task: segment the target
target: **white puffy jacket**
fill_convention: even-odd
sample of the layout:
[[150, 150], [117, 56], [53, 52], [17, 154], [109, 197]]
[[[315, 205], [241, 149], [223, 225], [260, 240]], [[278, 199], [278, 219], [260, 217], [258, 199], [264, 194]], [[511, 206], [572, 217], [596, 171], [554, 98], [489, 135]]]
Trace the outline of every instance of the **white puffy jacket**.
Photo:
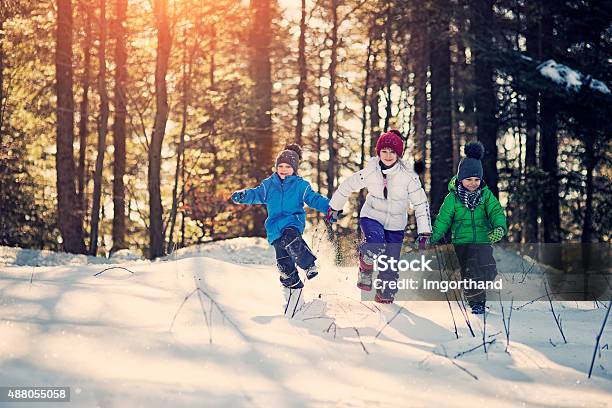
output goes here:
[[365, 168], [355, 173], [341, 183], [330, 200], [330, 207], [337, 210], [343, 209], [351, 193], [367, 188], [368, 192], [365, 202], [360, 212], [360, 217], [366, 217], [379, 221], [386, 230], [396, 231], [405, 229], [408, 221], [407, 211], [411, 202], [415, 212], [418, 233], [432, 233], [428, 201], [417, 174], [407, 162], [401, 159], [391, 168], [383, 171], [387, 175], [387, 200], [383, 192], [384, 186], [383, 172], [380, 166], [378, 157], [372, 157], [367, 163]]

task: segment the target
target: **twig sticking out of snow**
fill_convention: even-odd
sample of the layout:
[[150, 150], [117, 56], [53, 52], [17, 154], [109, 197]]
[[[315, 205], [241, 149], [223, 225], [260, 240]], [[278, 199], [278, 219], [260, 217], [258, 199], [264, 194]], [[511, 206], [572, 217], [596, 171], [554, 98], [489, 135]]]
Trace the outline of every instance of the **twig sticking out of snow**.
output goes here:
[[[203, 290], [198, 286], [193, 291], [186, 295], [181, 304], [175, 313], [168, 331], [171, 332], [176, 319], [182, 308], [189, 298], [196, 293], [200, 293], [204, 295], [210, 299], [211, 305], [211, 313], [213, 309], [212, 306], [216, 307], [223, 317], [236, 331], [243, 339], [248, 340], [248, 336], [244, 334], [237, 324], [232, 321], [224, 310], [220, 306], [207, 292]], [[212, 312], [211, 315], [211, 319], [209, 323], [212, 324]]]
[[479, 380], [477, 376], [468, 370], [457, 363], [453, 360], [448, 357], [447, 357], [451, 363], [469, 375], [474, 379], [477, 380]]
[[565, 344], [567, 344], [567, 341], [562, 328], [560, 318], [560, 314], [559, 316], [555, 313], [551, 298], [548, 290], [548, 286], [545, 282], [546, 297], [547, 296], [554, 319], [561, 334], [563, 338]]
[[444, 354], [436, 353], [438, 352], [433, 352], [433, 354], [446, 358], [449, 361], [455, 366], [460, 369], [467, 374], [471, 376], [474, 380], [478, 380], [478, 377], [465, 368], [460, 365], [456, 362], [450, 357], [448, 355], [445, 348], [444, 349]]
[[499, 332], [496, 332], [492, 334], [487, 335], [487, 338], [495, 337], [501, 333], [501, 331], [497, 331]]
[[324, 319], [335, 320], [334, 318], [327, 316], [310, 316], [312, 317], [303, 318], [302, 321], [312, 320], [319, 319]]
[[336, 321], [332, 321], [326, 330], [327, 333], [329, 333], [333, 326], [334, 334], [334, 339], [336, 338], [337, 330], [337, 326], [335, 322]]
[[[248, 336], [245, 335], [240, 328], [227, 314], [215, 300], [205, 291], [198, 286], [197, 286], [196, 290], [198, 291], [210, 299], [211, 304], [214, 305], [221, 314], [224, 320], [227, 320], [230, 324], [240, 335], [243, 339], [248, 340]], [[211, 309], [212, 312], [212, 305]]]
[[[209, 335], [209, 344], [213, 344], [212, 333], [212, 317], [213, 305], [211, 300], [210, 307], [210, 319], [208, 318], [208, 314], [206, 311], [200, 291], [198, 291], [198, 298], [203, 315], [206, 323]], [[195, 280], [195, 275], [194, 277], [194, 282]], [[197, 287], [197, 282], [196, 285]]]
[[[452, 319], [454, 327], [454, 333], [457, 339], [459, 338], [457, 325], [456, 322], [452, 307], [448, 294], [448, 292], [444, 292], [445, 296], [449, 309]], [[438, 266], [441, 280], [443, 279], [442, 270], [440, 262], [440, 257], [439, 252], [437, 248], [435, 248], [436, 252], [436, 258], [438, 262]]]
[[486, 346], [495, 343], [496, 339], [493, 339], [489, 341], [484, 341], [478, 345], [472, 348], [462, 352], [457, 353], [453, 358], [457, 358], [476, 350], [482, 347], [486, 350]]
[[599, 348], [600, 341], [605, 327], [610, 313], [610, 309], [612, 308], [612, 300], [610, 300], [602, 325], [599, 332], [596, 337], [596, 341], [594, 349], [590, 367], [589, 371], [588, 378], [591, 378], [593, 368], [597, 352]]
[[483, 348], [485, 353], [488, 357], [488, 353], [486, 345], [487, 345], [486, 340], [486, 329], [487, 319], [487, 315], [486, 306], [484, 311], [483, 318], [483, 327], [482, 332]]
[[[467, 309], [463, 300], [461, 293], [459, 293], [459, 297], [457, 294], [458, 290], [454, 288], [453, 292], [456, 302], [463, 316], [465, 322], [472, 336], [475, 337], [475, 334], [473, 330], [468, 316]], [[450, 274], [446, 265], [446, 261], [442, 255], [442, 251], [435, 247], [436, 257], [437, 258], [439, 267], [441, 272], [443, 271], [445, 276], [447, 280], [450, 280]], [[452, 270], [455, 268], [451, 264], [450, 269]]]
[[[523, 253], [523, 245], [519, 246], [519, 255], [521, 258], [521, 262], [522, 274], [521, 279], [518, 283], [524, 283], [528, 274], [532, 271], [535, 266], [536, 266], [537, 262], [527, 262], [531, 264], [530, 265], [529, 269], [525, 269], [525, 257]], [[513, 276], [513, 281], [514, 279], [514, 274]]]
[[386, 327], [399, 315], [402, 309], [400, 308], [398, 308], [397, 312], [392, 316], [378, 332], [375, 337], [375, 339], [377, 339]]
[[[468, 328], [472, 337], [476, 337], [469, 318], [469, 313], [467, 310], [467, 308], [462, 291], [456, 288], [453, 292], [455, 300], [459, 307], [465, 321], [466, 325]], [[453, 262], [454, 257], [450, 256], [450, 270], [460, 269], [460, 265], [455, 266]], [[447, 273], [447, 279], [450, 279], [450, 273]]]
[[500, 303], [502, 315], [502, 320], [504, 325], [504, 329], [506, 336], [506, 345], [505, 352], [508, 353], [509, 342], [510, 334], [510, 325], [513, 308], [513, 297], [512, 297], [510, 305], [509, 315], [506, 323], [505, 312], [505, 310], [500, 296]]
[[184, 298], [182, 302], [179, 306], [173, 318], [170, 326], [168, 330], [170, 332], [171, 332], [176, 319], [179, 313], [186, 302], [197, 290], [197, 288], [195, 289], [187, 295]]
[[540, 296], [522, 305], [515, 307], [514, 306], [514, 310], [520, 310], [527, 306], [536, 302], [550, 295], [556, 295], [577, 294], [582, 294], [585, 292], [581, 291], [569, 291], [567, 292], [549, 292], [545, 295]]
[[361, 338], [359, 331], [356, 327], [353, 327], [353, 328], [357, 335], [359, 341], [363, 349], [366, 354], [370, 354], [368, 350], [366, 348]]
[[121, 269], [126, 271], [132, 274], [134, 274], [134, 272], [127, 268], [118, 266], [112, 266], [114, 267], [109, 267], [102, 270], [103, 271], [98, 272], [92, 276], [97, 276], [109, 270], [116, 269]]
[[348, 311], [341, 305], [343, 304], [339, 304], [339, 306], [342, 310], [344, 312], [345, 316], [352, 326], [352, 327], [356, 333], [359, 341], [360, 342], [363, 349], [366, 354], [370, 354], [369, 353], [364, 344], [362, 340], [359, 332], [355, 325], [350, 316], [350, 311]]

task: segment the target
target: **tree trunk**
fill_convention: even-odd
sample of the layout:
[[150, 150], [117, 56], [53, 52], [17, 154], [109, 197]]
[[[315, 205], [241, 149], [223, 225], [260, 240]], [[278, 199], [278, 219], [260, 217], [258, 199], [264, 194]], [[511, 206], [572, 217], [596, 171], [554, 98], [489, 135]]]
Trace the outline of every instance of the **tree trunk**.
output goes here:
[[[319, 81], [319, 86], [317, 87], [318, 107], [319, 105], [318, 114], [318, 119], [316, 131], [316, 173], [317, 187], [318, 191], [322, 191], [322, 167], [321, 156], [322, 140], [321, 129], [323, 121], [322, 116], [322, 109], [324, 101], [322, 87]], [[323, 63], [323, 59], [319, 60], [318, 74], [318, 78], [322, 78], [324, 71]]]
[[[185, 203], [184, 202], [185, 194], [185, 156], [184, 153], [182, 157], [181, 170], [181, 181], [182, 179], [181, 188], [181, 202]], [[185, 247], [185, 211], [181, 209], [181, 236], [180, 247]]]
[[[367, 113], [369, 90], [370, 89], [371, 63], [373, 41], [372, 34], [372, 29], [369, 30], [367, 53], [366, 58], [364, 87], [361, 101], [362, 105], [362, 112], [361, 121], [362, 125], [361, 132], [360, 157], [360, 169], [364, 169], [366, 162], [366, 141], [367, 119]], [[359, 212], [365, 201], [365, 192], [363, 189], [359, 191], [357, 209]], [[360, 241], [362, 233], [361, 228], [356, 228], [357, 236], [357, 240]]]
[[388, 2], [386, 7], [385, 30], [385, 57], [386, 61], [385, 66], [385, 116], [383, 132], [387, 132], [389, 128], [392, 111], [391, 86], [392, 84], [392, 73], [393, 63], [391, 46], [392, 26], [391, 27], [392, 20], [390, 11], [392, 3]]
[[179, 180], [179, 175], [181, 172], [181, 167], [182, 157], [184, 153], [185, 138], [188, 118], [188, 110], [190, 102], [191, 90], [191, 78], [192, 60], [193, 52], [187, 57], [187, 37], [185, 32], [184, 34], [185, 42], [183, 52], [182, 104], [181, 121], [181, 128], [180, 132], [175, 173], [174, 184], [172, 192], [172, 206], [170, 216], [170, 221], [168, 237], [167, 253], [174, 253], [174, 246], [173, 233], [176, 220], [178, 204], [177, 196]]
[[447, 192], [447, 183], [453, 173], [452, 126], [451, 108], [450, 57], [449, 21], [446, 13], [450, 7], [448, 0], [441, 0], [434, 3], [433, 9], [437, 11], [436, 18], [433, 23], [431, 39], [431, 107], [432, 111], [431, 118], [432, 123], [431, 136], [431, 212], [436, 215]]
[[73, 147], [74, 137], [74, 106], [72, 56], [72, 33], [73, 21], [71, 0], [58, 0], [57, 7], [58, 16], [56, 38], [56, 54], [55, 58], [56, 72], [57, 118], [57, 143], [56, 166], [58, 202], [58, 223], [63, 242], [64, 250], [68, 252], [84, 254], [86, 249], [83, 237], [82, 212], [78, 210], [75, 182], [75, 168]]
[[463, 18], [459, 18], [456, 22], [458, 29], [453, 31], [450, 38], [451, 48], [451, 78], [451, 85], [452, 89], [451, 98], [452, 108], [451, 112], [452, 120], [453, 169], [456, 173], [461, 157], [461, 141], [466, 139], [464, 129], [460, 123], [462, 120], [465, 125], [465, 110], [461, 111], [460, 106], [465, 103], [465, 99], [466, 89], [471, 85], [471, 81], [465, 80], [468, 65], [465, 56], [466, 49], [464, 43], [464, 35], [466, 23]]
[[338, 17], [337, 13], [338, 5], [338, 0], [331, 0], [332, 25], [331, 40], [331, 60], [329, 68], [330, 85], [329, 94], [329, 109], [328, 132], [327, 145], [329, 154], [329, 158], [327, 166], [327, 196], [331, 197], [334, 191], [335, 171], [335, 153], [334, 140], [336, 113], [336, 79], [337, 59], [338, 37]]
[[482, 143], [485, 149], [485, 155], [482, 161], [484, 173], [484, 179], [487, 185], [496, 197], [499, 196], [497, 161], [497, 133], [498, 123], [495, 116], [497, 108], [493, 66], [487, 56], [492, 51], [492, 39], [489, 27], [494, 18], [493, 7], [493, 0], [478, 0], [471, 3], [472, 22], [471, 27], [473, 41], [472, 54], [475, 73], [474, 82], [476, 95], [476, 115], [477, 137]]
[[[557, 122], [557, 114], [555, 106], [555, 101], [549, 98], [543, 97], [541, 102], [540, 117], [541, 140], [540, 141], [540, 152], [541, 168], [548, 176], [544, 193], [542, 199], [542, 208], [543, 234], [544, 242], [549, 243], [557, 243], [561, 241], [560, 230], [559, 189], [557, 157], [558, 153]], [[544, 13], [542, 19], [542, 50], [553, 50], [553, 23], [552, 16], [548, 13]]]
[[296, 118], [296, 126], [295, 143], [302, 145], [303, 121], [306, 89], [307, 85], [307, 71], [305, 50], [306, 26], [306, 0], [301, 0], [301, 10], [300, 31], [298, 55], [298, 66], [300, 78], [298, 86], [297, 101], [298, 102]]
[[378, 55], [374, 54], [374, 61], [371, 75], [373, 76], [371, 85], [372, 91], [371, 91], [369, 104], [370, 108], [370, 135], [371, 137], [369, 150], [371, 158], [372, 157], [376, 156], [376, 143], [381, 133], [380, 128], [380, 120], [379, 111], [380, 97], [379, 93], [381, 80], [375, 67], [375, 62]]
[[4, 50], [3, 44], [4, 42], [4, 34], [3, 30], [4, 22], [4, 16], [0, 12], [0, 146], [2, 146], [3, 138], [4, 109], [5, 104], [4, 101]]
[[115, 75], [115, 119], [113, 125], [114, 158], [113, 167], [113, 227], [112, 231], [113, 245], [111, 252], [127, 248], [126, 237], [125, 192], [124, 177], [126, 169], [126, 129], [127, 107], [127, 86], [128, 74], [127, 69], [126, 28], [127, 0], [116, 0], [116, 25], [114, 30], [115, 44], [115, 62], [116, 66]]
[[594, 149], [593, 143], [589, 139], [590, 135], [586, 135], [585, 146], [585, 154], [584, 161], [586, 165], [586, 195], [584, 217], [582, 229], [581, 242], [584, 243], [592, 243], [594, 233], [593, 228], [593, 204], [594, 182], [594, 170], [595, 166]]
[[420, 161], [425, 162], [426, 156], [427, 126], [428, 103], [427, 98], [427, 73], [429, 66], [429, 47], [426, 46], [426, 41], [428, 30], [425, 14], [420, 6], [414, 12], [414, 19], [412, 23], [411, 30], [412, 69], [414, 73], [414, 84], [415, 100], [413, 121], [414, 137], [413, 152], [414, 162]]
[[85, 37], [83, 45], [84, 61], [84, 69], [82, 81], [83, 83], [83, 96], [80, 105], [79, 138], [79, 157], [77, 173], [77, 199], [82, 213], [84, 214], [86, 209], [85, 196], [85, 184], [87, 168], [86, 167], [86, 158], [89, 114], [89, 94], [91, 70], [91, 52], [92, 40], [91, 5], [84, 2], [81, 2], [85, 16]]
[[271, 113], [272, 109], [272, 90], [271, 69], [270, 50], [272, 37], [271, 18], [271, 0], [251, 0], [251, 6], [254, 18], [251, 34], [252, 54], [251, 73], [254, 84], [255, 118], [255, 138], [257, 157], [261, 177], [267, 175], [267, 170], [272, 162], [273, 139]]
[[[538, 129], [538, 96], [536, 92], [528, 92], [526, 95], [526, 109], [525, 116], [526, 126], [525, 167], [525, 182], [528, 186], [533, 184], [533, 176], [537, 166], [537, 158], [536, 153]], [[526, 243], [536, 243], [538, 240], [538, 227], [537, 223], [539, 203], [535, 194], [528, 193], [526, 208], [526, 218], [524, 224], [524, 237]], [[542, 57], [539, 48], [539, 26], [537, 20], [539, 20], [539, 16], [526, 13], [529, 20], [527, 24], [526, 38], [527, 54], [539, 61]], [[530, 7], [528, 10], [534, 11]]]
[[364, 87], [361, 101], [362, 103], [362, 114], [361, 121], [362, 125], [361, 134], [360, 157], [360, 169], [365, 168], [366, 156], [366, 146], [367, 112], [369, 91], [370, 85], [371, 67], [372, 47], [373, 43], [372, 34], [372, 30], [370, 30], [365, 67], [365, 74]]
[[164, 255], [164, 243], [160, 184], [161, 162], [161, 153], [165, 129], [169, 113], [166, 77], [168, 67], [171, 44], [170, 29], [168, 17], [168, 0], [156, 0], [155, 9], [158, 38], [156, 64], [155, 81], [156, 112], [149, 150], [149, 158], [148, 181], [150, 217], [149, 233], [150, 239], [149, 258], [153, 259]]
[[94, 188], [92, 202], [91, 229], [91, 236], [89, 252], [91, 256], [96, 256], [97, 252], [99, 223], [101, 199], [102, 176], [104, 160], [104, 156], [106, 151], [106, 139], [108, 127], [109, 105], [109, 100], [106, 85], [106, 0], [100, 0], [99, 33], [100, 33], [98, 53], [99, 70], [98, 81], [98, 87], [100, 98], [100, 114], [98, 126], [98, 143], [97, 154], [94, 177]]
[[[254, 121], [253, 131], [255, 151], [257, 162], [254, 175], [260, 181], [268, 175], [268, 170], [273, 162], [274, 137], [273, 135], [271, 114], [272, 108], [271, 50], [272, 32], [271, 20], [272, 16], [272, 0], [251, 0], [251, 7], [253, 18], [251, 33], [251, 75], [254, 85], [253, 91]], [[254, 219], [253, 234], [260, 236], [265, 236], [264, 222], [266, 215], [262, 208], [258, 207], [252, 209]]]

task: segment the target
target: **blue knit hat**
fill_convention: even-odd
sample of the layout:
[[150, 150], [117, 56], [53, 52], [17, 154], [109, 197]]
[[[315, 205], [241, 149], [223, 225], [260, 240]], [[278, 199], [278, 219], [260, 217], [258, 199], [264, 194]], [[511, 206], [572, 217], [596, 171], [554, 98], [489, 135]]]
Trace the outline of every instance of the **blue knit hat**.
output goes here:
[[464, 152], [466, 157], [461, 160], [458, 167], [457, 180], [461, 181], [467, 178], [476, 177], [482, 180], [483, 178], [483, 169], [481, 160], [484, 155], [484, 147], [481, 142], [476, 141], [467, 143], [464, 148]]

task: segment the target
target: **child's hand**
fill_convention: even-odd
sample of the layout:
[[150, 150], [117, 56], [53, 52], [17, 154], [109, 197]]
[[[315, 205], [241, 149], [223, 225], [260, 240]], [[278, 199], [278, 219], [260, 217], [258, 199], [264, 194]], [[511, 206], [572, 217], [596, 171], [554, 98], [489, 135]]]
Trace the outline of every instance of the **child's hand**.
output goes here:
[[501, 227], [496, 227], [488, 233], [489, 242], [494, 243], [498, 242], [503, 238], [504, 234], [504, 229]]
[[240, 191], [234, 192], [231, 197], [231, 199], [234, 203], [239, 204], [243, 202], [246, 196], [246, 194], [243, 189]]
[[418, 250], [425, 250], [427, 246], [431, 244], [430, 241], [431, 234], [427, 233], [420, 233], [422, 234], [418, 234], [418, 236], [415, 242], [415, 246], [416, 246]]
[[327, 213], [328, 214], [324, 217], [325, 221], [331, 224], [337, 222], [341, 213], [344, 211], [342, 210], [336, 210], [330, 207], [329, 206]]

